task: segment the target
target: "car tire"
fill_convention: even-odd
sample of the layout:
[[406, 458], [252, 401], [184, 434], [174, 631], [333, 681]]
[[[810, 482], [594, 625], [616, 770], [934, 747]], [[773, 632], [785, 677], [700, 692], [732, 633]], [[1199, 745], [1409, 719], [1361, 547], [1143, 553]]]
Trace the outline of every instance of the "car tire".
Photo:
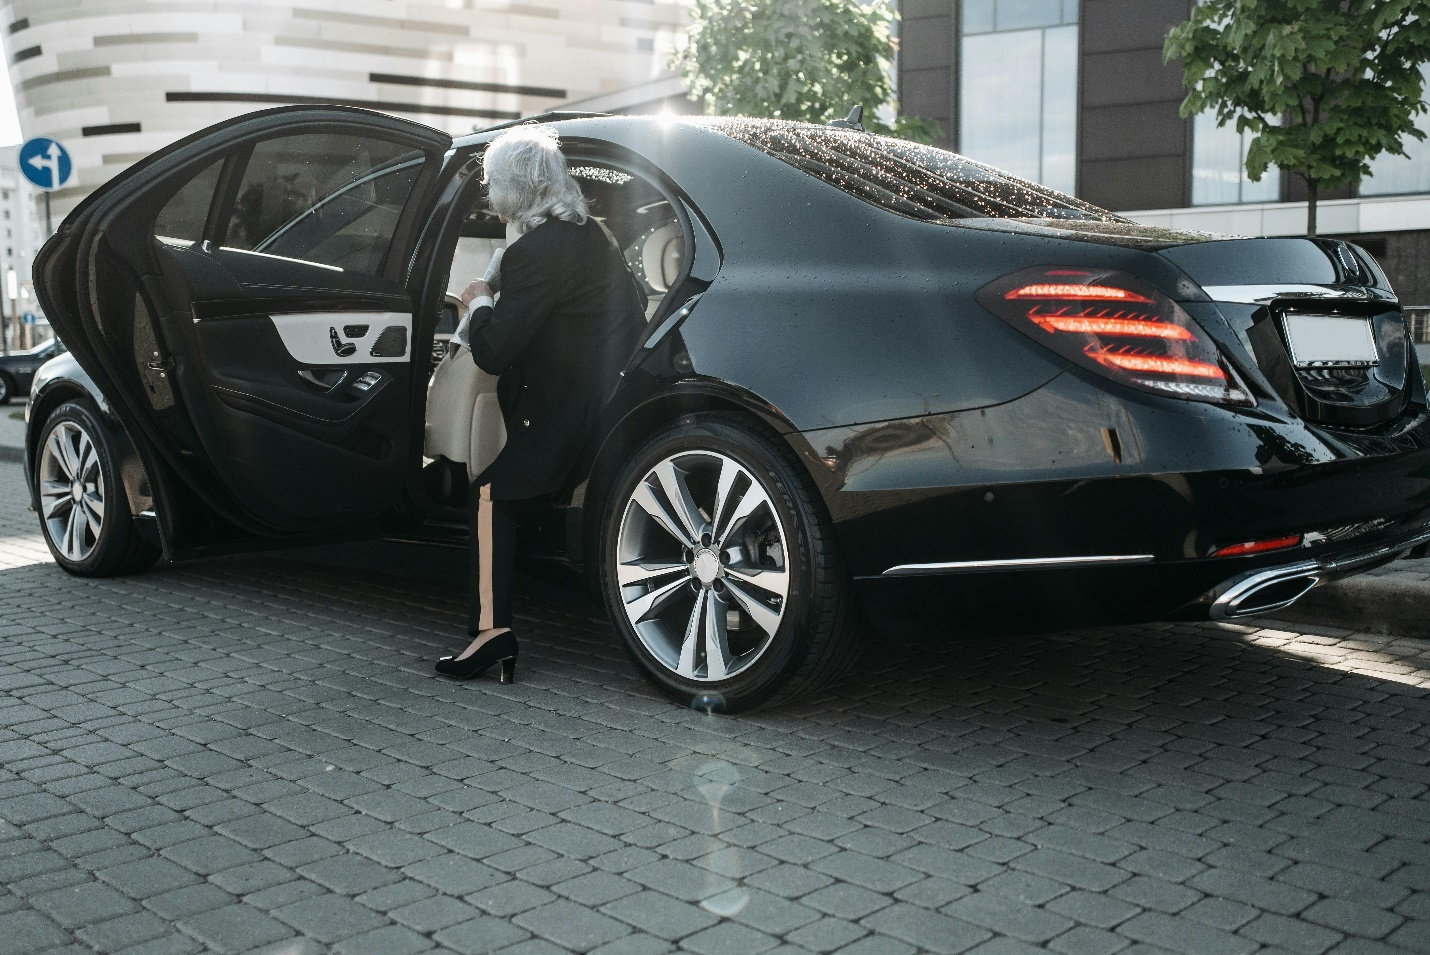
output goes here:
[[37, 490], [42, 532], [56, 563], [67, 572], [81, 577], [104, 577], [143, 572], [160, 557], [160, 548], [139, 533], [129, 507], [110, 433], [89, 404], [69, 400], [54, 410], [43, 426], [34, 457], [34, 486]]
[[0, 371], [0, 406], [8, 405], [14, 396], [16, 391], [15, 384], [8, 374]]
[[732, 712], [791, 701], [823, 687], [845, 671], [861, 647], [865, 628], [825, 510], [816, 488], [773, 431], [738, 416], [714, 413], [686, 417], [648, 441], [633, 457], [608, 498], [600, 546], [602, 591], [608, 611], [633, 661], [659, 689], [677, 701], [703, 710]]

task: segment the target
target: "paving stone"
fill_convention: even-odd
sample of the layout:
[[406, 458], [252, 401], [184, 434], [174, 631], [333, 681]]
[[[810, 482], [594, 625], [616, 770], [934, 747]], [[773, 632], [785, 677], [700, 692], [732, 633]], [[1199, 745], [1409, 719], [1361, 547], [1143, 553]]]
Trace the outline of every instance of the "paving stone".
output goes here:
[[96, 875], [132, 898], [141, 899], [195, 883], [199, 880], [192, 872], [165, 858], [154, 857], [135, 861], [98, 871]]
[[552, 893], [538, 886], [518, 880], [510, 880], [466, 896], [468, 901], [490, 914], [500, 917], [507, 917], [546, 905], [556, 897]]
[[512, 688], [435, 682], [421, 663], [460, 628], [465, 568], [408, 573], [416, 548], [363, 565], [356, 553], [394, 554], [391, 544], [176, 564], [144, 577], [89, 582], [57, 575], [42, 550], [14, 568], [4, 562], [34, 529], [17, 473], [0, 477], [0, 785], [0, 955], [126, 947], [127, 955], [176, 955], [228, 949], [275, 955], [426, 951], [662, 955], [676, 947], [699, 953], [899, 955], [921, 951], [1104, 953], [1412, 953], [1430, 950], [1428, 706], [1406, 676], [1430, 671], [1425, 640], [1320, 629], [1169, 623], [1007, 639], [930, 640], [898, 633], [856, 680], [776, 711], [717, 718], [670, 707], [637, 678], [598, 613], [545, 590], [517, 600], [533, 678]]
[[389, 925], [338, 942], [334, 949], [341, 955], [407, 955], [429, 949], [435, 944], [429, 939], [403, 926]]
[[1320, 955], [1345, 937], [1341, 933], [1305, 921], [1267, 913], [1263, 913], [1239, 930], [1239, 934], [1260, 942], [1308, 955]]
[[70, 940], [70, 934], [48, 918], [36, 911], [30, 910], [11, 913], [5, 916], [5, 931], [0, 934], [0, 955], [29, 955], [64, 944]]
[[289, 927], [266, 914], [247, 905], [237, 904], [194, 915], [179, 922], [179, 927], [212, 950], [225, 953], [247, 951], [258, 946], [288, 937], [293, 933]]
[[173, 920], [195, 915], [234, 904], [237, 900], [234, 896], [215, 885], [201, 883], [149, 897], [143, 902], [146, 907], [165, 918]]
[[387, 922], [383, 917], [347, 897], [334, 894], [316, 896], [276, 909], [274, 915], [306, 936], [325, 943], [332, 943], [359, 933], [383, 926]]
[[441, 947], [466, 955], [482, 955], [502, 949], [522, 941], [530, 936], [526, 931], [506, 921], [492, 917], [482, 917], [436, 932], [432, 937]]
[[855, 921], [890, 905], [894, 901], [887, 895], [870, 891], [859, 886], [838, 882], [803, 896], [801, 903], [827, 914]]
[[941, 909], [942, 913], [969, 923], [987, 928], [994, 933], [1036, 943], [1043, 943], [1073, 927], [1074, 923], [1069, 919], [999, 894], [988, 892], [977, 892], [953, 902]]
[[128, 915], [82, 926], [75, 931], [75, 936], [100, 951], [110, 952], [125, 951], [172, 933], [171, 923], [149, 912], [135, 912]]
[[778, 939], [744, 926], [730, 922], [723, 922], [686, 938], [680, 943], [683, 949], [706, 955], [758, 955], [776, 947], [779, 943]]
[[602, 906], [601, 911], [652, 935], [674, 941], [714, 924], [719, 920], [708, 911], [654, 891], [643, 891], [636, 894], [628, 895]]
[[564, 900], [557, 900], [535, 909], [518, 914], [511, 919], [514, 923], [568, 950], [585, 952], [629, 933], [630, 929], [620, 922], [600, 913]]
[[134, 901], [111, 887], [92, 882], [85, 882], [76, 885], [37, 895], [30, 900], [33, 905], [59, 924], [68, 927], [75, 927], [98, 922], [135, 911], [138, 907]]
[[507, 877], [500, 872], [473, 860], [451, 853], [423, 860], [405, 867], [402, 871], [406, 874], [427, 883], [440, 890], [460, 895], [470, 894], [503, 881]]
[[861, 921], [864, 926], [901, 940], [922, 950], [940, 953], [955, 953], [962, 952], [991, 937], [991, 932], [959, 920], [900, 903], [869, 916]]
[[[862, 926], [838, 918], [826, 917], [787, 934], [786, 939], [810, 951], [819, 952], [830, 952], [844, 948], [856, 940], [869, 935], [869, 929]], [[887, 938], [881, 936], [881, 941]]]
[[470, 904], [450, 897], [438, 895], [414, 902], [392, 910], [389, 914], [398, 921], [423, 933], [428, 933], [472, 920], [481, 914]]
[[1318, 901], [1300, 913], [1300, 918], [1347, 935], [1372, 939], [1380, 939], [1403, 922], [1400, 915], [1370, 906], [1343, 899], [1330, 898]]
[[1117, 927], [1117, 933], [1132, 939], [1185, 955], [1238, 955], [1254, 951], [1261, 946], [1258, 942], [1224, 932], [1218, 929], [1188, 920], [1176, 919], [1163, 913], [1149, 912], [1136, 916]]

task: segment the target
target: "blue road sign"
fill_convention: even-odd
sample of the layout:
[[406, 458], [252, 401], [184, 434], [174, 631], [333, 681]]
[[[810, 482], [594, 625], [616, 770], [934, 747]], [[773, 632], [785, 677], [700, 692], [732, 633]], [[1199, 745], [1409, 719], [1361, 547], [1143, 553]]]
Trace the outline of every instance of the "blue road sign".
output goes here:
[[32, 312], [24, 312], [21, 316], [21, 321], [22, 325], [36, 325], [38, 318], [36, 314]]
[[47, 191], [58, 189], [68, 181], [73, 171], [73, 163], [67, 151], [58, 141], [44, 137], [36, 137], [24, 142], [19, 153], [19, 165], [26, 178], [38, 188]]

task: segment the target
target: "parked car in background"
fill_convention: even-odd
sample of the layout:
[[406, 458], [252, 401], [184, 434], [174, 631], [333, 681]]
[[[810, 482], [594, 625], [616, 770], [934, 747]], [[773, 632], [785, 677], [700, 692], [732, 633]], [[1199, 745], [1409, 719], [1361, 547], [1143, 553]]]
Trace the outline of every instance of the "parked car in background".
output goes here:
[[[768, 120], [566, 116], [553, 120], [573, 173], [648, 295], [648, 330], [570, 481], [526, 537], [524, 561], [574, 570], [604, 597], [615, 632], [652, 683], [685, 704], [734, 710], [806, 694], [839, 673], [856, 652], [863, 620], [933, 619], [949, 637], [994, 625], [1055, 628], [1161, 619], [1226, 619], [1283, 608], [1316, 584], [1393, 560], [1430, 540], [1430, 427], [1425, 388], [1396, 295], [1364, 249], [1333, 239], [1241, 239], [1150, 228], [943, 150], [842, 128]], [[449, 298], [506, 231], [486, 210], [480, 161], [497, 128], [461, 138], [373, 112], [304, 106], [242, 116], [176, 143], [108, 181], [72, 212], [34, 261], [40, 300], [75, 355], [46, 367], [29, 405], [28, 472], [45, 537], [63, 569], [86, 576], [141, 571], [163, 551], [175, 559], [362, 536], [465, 544], [467, 471], [505, 439], [489, 380], [460, 396], [427, 385], [456, 311]], [[445, 452], [424, 444], [424, 423], [459, 424]]]
[[65, 354], [67, 350], [57, 337], [47, 342], [29, 349], [12, 352], [8, 355], [0, 355], [0, 405], [7, 404], [13, 397], [28, 395], [34, 374], [44, 363], [57, 356]]

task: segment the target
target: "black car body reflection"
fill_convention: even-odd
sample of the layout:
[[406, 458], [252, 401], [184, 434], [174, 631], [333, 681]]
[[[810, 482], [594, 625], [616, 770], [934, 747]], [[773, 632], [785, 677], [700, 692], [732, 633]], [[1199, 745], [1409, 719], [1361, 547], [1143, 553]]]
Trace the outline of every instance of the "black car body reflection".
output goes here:
[[[600, 589], [636, 662], [673, 696], [734, 708], [810, 690], [852, 653], [856, 601], [877, 624], [909, 616], [941, 620], [950, 634], [980, 626], [1059, 626], [1165, 618], [1228, 618], [1283, 606], [1315, 584], [1396, 558], [1430, 539], [1430, 444], [1424, 383], [1390, 284], [1367, 252], [1337, 240], [1232, 239], [1146, 228], [956, 156], [851, 130], [772, 122], [552, 116], [574, 169], [651, 295], [650, 329], [578, 471], [544, 520], [529, 560], [575, 569]], [[463, 458], [423, 455], [435, 418], [425, 390], [455, 261], [501, 239], [501, 228], [480, 213], [479, 157], [497, 129], [452, 142], [435, 130], [355, 110], [304, 107], [245, 116], [178, 143], [110, 183], [71, 215], [37, 260], [43, 303], [89, 378], [53, 364], [37, 388], [29, 456], [38, 507], [46, 503], [45, 425], [67, 401], [98, 406], [133, 532], [122, 560], [80, 527], [73, 573], [131, 571], [162, 549], [174, 558], [365, 535], [463, 543]], [[297, 175], [306, 150], [329, 164]]]

